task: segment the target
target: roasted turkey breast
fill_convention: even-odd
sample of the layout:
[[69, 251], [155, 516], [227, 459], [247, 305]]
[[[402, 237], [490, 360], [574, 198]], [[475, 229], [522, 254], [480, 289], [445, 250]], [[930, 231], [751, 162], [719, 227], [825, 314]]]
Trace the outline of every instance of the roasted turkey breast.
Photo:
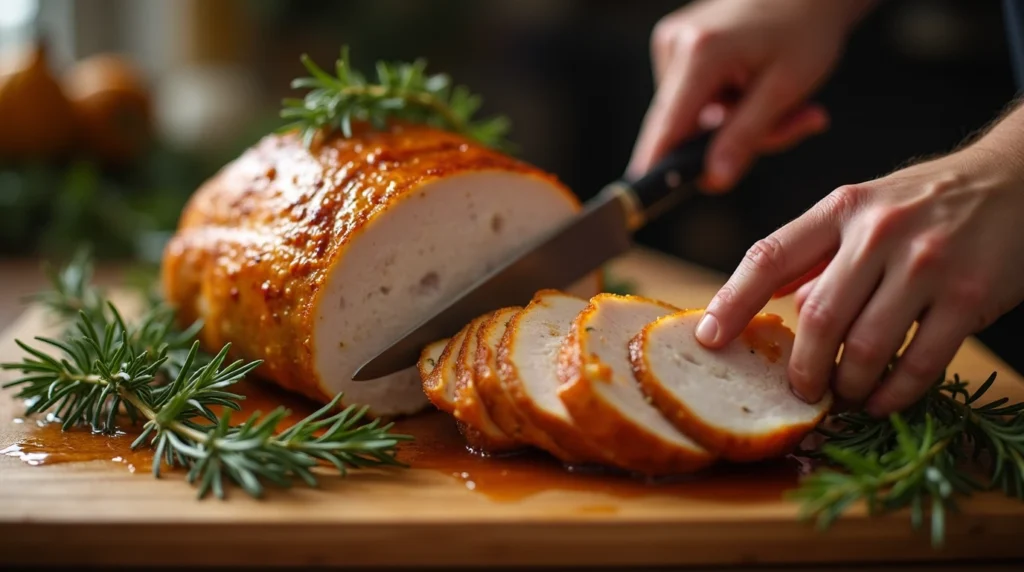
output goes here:
[[[594, 442], [586, 431], [577, 424], [556, 393], [559, 387], [558, 366], [559, 351], [574, 319], [587, 305], [587, 301], [570, 294], [552, 290], [545, 290], [537, 293], [526, 307], [511, 319], [498, 350], [499, 376], [526, 421], [541, 431], [546, 437], [533, 443], [568, 463], [608, 463], [610, 459], [603, 448]], [[547, 441], [552, 441], [556, 448], [548, 448]]]
[[790, 389], [787, 372], [794, 336], [778, 316], [766, 314], [757, 315], [738, 338], [722, 348], [708, 350], [696, 340], [695, 333], [702, 311], [692, 310], [664, 316], [647, 325], [630, 343], [631, 361], [641, 388], [651, 401], [677, 428], [722, 457], [734, 461], [755, 461], [788, 454], [824, 417], [832, 403], [831, 392], [816, 404], [808, 404], [795, 396]]
[[[425, 126], [396, 124], [380, 132], [360, 123], [350, 138], [332, 134], [307, 149], [294, 133], [269, 135], [226, 166], [193, 194], [180, 219], [179, 226], [166, 248], [161, 270], [163, 293], [184, 324], [203, 319], [200, 339], [205, 348], [218, 349], [230, 341], [234, 357], [264, 360], [257, 373], [285, 387], [325, 402], [343, 390], [343, 402], [367, 405], [372, 415], [387, 416], [417, 412], [428, 404], [414, 367], [370, 382], [353, 382], [350, 376], [365, 360], [522, 246], [568, 219], [581, 208], [578, 199], [551, 175], [453, 133]], [[598, 288], [598, 275], [582, 282]]]
[[647, 324], [679, 309], [661, 302], [636, 296], [624, 296], [604, 293], [596, 296], [573, 318], [569, 332], [560, 350], [558, 375], [561, 383], [557, 394], [574, 422], [602, 451], [611, 456], [616, 465], [634, 472], [651, 475], [693, 472], [710, 465], [716, 457], [694, 440], [679, 430], [657, 409], [648, 402], [633, 376], [628, 347], [630, 340]]
[[455, 369], [454, 412], [455, 418], [461, 421], [467, 429], [473, 432], [473, 436], [467, 439], [474, 443], [474, 448], [483, 453], [501, 453], [523, 449], [525, 444], [502, 430], [493, 420], [479, 396], [476, 385], [476, 357], [480, 341], [479, 332], [483, 325], [487, 323], [494, 313], [481, 316], [473, 320], [466, 328], [465, 338], [459, 351]]

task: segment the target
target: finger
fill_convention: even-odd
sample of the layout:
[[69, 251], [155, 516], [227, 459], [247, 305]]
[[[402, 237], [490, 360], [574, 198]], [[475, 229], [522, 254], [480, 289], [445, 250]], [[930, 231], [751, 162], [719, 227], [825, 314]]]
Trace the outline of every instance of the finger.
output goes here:
[[721, 128], [709, 150], [709, 179], [717, 190], [729, 189], [748, 168], [761, 141], [796, 102], [803, 92], [789, 79], [783, 68], [776, 66], [767, 70], [754, 84], [729, 121]]
[[675, 54], [657, 91], [654, 99], [645, 117], [627, 172], [632, 178], [638, 178], [648, 171], [672, 146], [696, 132], [700, 112], [719, 88], [721, 77], [714, 60], [705, 55], [687, 56]]
[[804, 303], [810, 293], [817, 284], [817, 279], [815, 278], [802, 285], [796, 292], [795, 297], [795, 304], [798, 315], [802, 309]]
[[[830, 263], [835, 254], [826, 257], [816, 264], [807, 272], [795, 280], [785, 285], [772, 294], [772, 298], [776, 299], [785, 297], [794, 292], [798, 293], [804, 289], [804, 299], [808, 292], [805, 288], [808, 283], [812, 281], [820, 275]], [[801, 305], [803, 300], [800, 300]]]
[[867, 251], [856, 242], [848, 242], [841, 247], [832, 262], [816, 280], [814, 286], [805, 298], [800, 311], [796, 335], [789, 364], [789, 379], [794, 391], [811, 403], [817, 403], [827, 390], [835, 365], [840, 346], [854, 320], [868, 302], [879, 283], [884, 267], [885, 259], [877, 250]]
[[778, 153], [791, 148], [806, 138], [818, 134], [827, 130], [830, 120], [829, 116], [823, 107], [816, 105], [808, 105], [785, 117], [761, 140], [758, 150], [763, 153]]
[[676, 34], [673, 26], [667, 23], [660, 23], [655, 28], [652, 34], [651, 57], [655, 86], [660, 85], [666, 73], [673, 54], [676, 52], [675, 45]]
[[884, 278], [876, 293], [850, 328], [845, 340], [834, 384], [835, 393], [844, 399], [856, 403], [863, 403], [879, 385], [888, 365], [903, 344], [908, 331], [927, 305], [927, 283], [921, 280], [909, 281], [905, 273], [897, 272]]
[[935, 384], [953, 358], [966, 337], [970, 328], [963, 315], [949, 305], [928, 310], [913, 338], [893, 369], [867, 402], [866, 410], [869, 414], [880, 417], [902, 410], [911, 405], [927, 392], [930, 387]]
[[696, 332], [699, 341], [707, 347], [720, 347], [736, 337], [746, 326], [756, 313], [764, 307], [778, 288], [799, 277], [837, 248], [840, 240], [840, 222], [842, 215], [832, 200], [822, 200], [807, 212], [753, 245], [728, 280], [710, 302]]

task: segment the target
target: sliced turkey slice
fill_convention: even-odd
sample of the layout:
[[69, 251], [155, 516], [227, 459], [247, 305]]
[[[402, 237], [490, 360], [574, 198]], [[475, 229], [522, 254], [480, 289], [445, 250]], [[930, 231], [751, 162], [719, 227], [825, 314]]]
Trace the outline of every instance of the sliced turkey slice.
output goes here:
[[[549, 436], [556, 446], [556, 450], [546, 449], [553, 455], [569, 463], [607, 463], [610, 459], [591, 440], [589, 435], [575, 422], [557, 395], [559, 380], [557, 375], [559, 350], [573, 320], [578, 313], [587, 306], [587, 301], [569, 294], [553, 290], [539, 291], [524, 309], [513, 317], [499, 346], [497, 359], [499, 376], [525, 420]], [[538, 442], [537, 447], [547, 448]]]
[[497, 311], [477, 332], [478, 342], [476, 361], [476, 389], [491, 418], [506, 434], [546, 451], [561, 459], [575, 457], [554, 443], [550, 436], [525, 418], [516, 405], [515, 401], [498, 374], [497, 354], [499, 346], [508, 326], [521, 307], [510, 307]]
[[713, 462], [714, 456], [699, 444], [681, 432], [647, 401], [633, 376], [628, 349], [629, 341], [647, 324], [678, 309], [664, 303], [636, 296], [599, 294], [576, 316], [560, 353], [559, 377], [562, 383], [558, 391], [558, 396], [575, 422], [595, 443], [612, 456], [616, 465], [635, 472], [650, 475], [686, 473], [701, 469]]
[[449, 340], [450, 339], [447, 338], [431, 343], [422, 350], [421, 355], [417, 363], [417, 368], [424, 384], [435, 368]]
[[455, 410], [455, 369], [459, 351], [466, 336], [468, 324], [446, 342], [441, 353], [435, 358], [426, 354], [436, 351], [436, 346], [441, 342], [435, 342], [427, 346], [422, 353], [418, 366], [422, 375], [424, 368], [423, 362], [430, 359], [434, 359], [434, 366], [422, 380], [423, 391], [431, 403], [440, 410], [453, 414]]
[[832, 401], [831, 393], [816, 404], [807, 404], [790, 391], [787, 371], [794, 335], [779, 316], [766, 314], [756, 316], [741, 335], [723, 348], [710, 351], [696, 340], [695, 330], [703, 312], [699, 310], [691, 310], [662, 317], [648, 325], [630, 343], [631, 360], [641, 388], [659, 410], [682, 431], [724, 458], [734, 461], [755, 461], [783, 455], [791, 451], [826, 415]]
[[513, 451], [525, 448], [523, 443], [507, 434], [492, 420], [477, 391], [476, 382], [476, 357], [479, 344], [478, 333], [483, 325], [491, 319], [494, 313], [489, 313], [472, 320], [466, 328], [464, 339], [456, 360], [455, 383], [454, 416], [465, 425], [464, 435], [473, 449], [481, 453], [492, 454]]

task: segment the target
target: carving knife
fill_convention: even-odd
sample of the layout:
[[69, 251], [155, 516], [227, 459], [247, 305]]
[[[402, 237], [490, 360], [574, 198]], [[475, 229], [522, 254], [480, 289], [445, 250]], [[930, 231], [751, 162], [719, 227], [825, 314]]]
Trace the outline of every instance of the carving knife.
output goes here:
[[594, 197], [585, 203], [581, 211], [567, 222], [518, 251], [500, 266], [479, 279], [426, 319], [396, 339], [358, 369], [351, 378], [357, 381], [373, 380], [415, 365], [424, 347], [437, 340], [451, 337], [474, 318], [502, 307], [527, 304], [538, 290], [549, 288], [563, 289], [602, 267], [607, 262], [632, 248], [632, 236], [635, 231], [674, 205], [698, 192], [697, 185], [711, 133], [704, 133], [679, 145], [644, 176], [634, 181], [623, 178], [607, 185]]

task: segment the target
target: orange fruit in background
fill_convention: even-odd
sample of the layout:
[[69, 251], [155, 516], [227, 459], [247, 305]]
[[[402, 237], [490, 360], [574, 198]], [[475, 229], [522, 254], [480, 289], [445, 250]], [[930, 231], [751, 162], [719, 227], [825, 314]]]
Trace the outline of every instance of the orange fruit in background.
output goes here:
[[144, 76], [136, 66], [126, 58], [117, 54], [105, 53], [86, 58], [74, 64], [64, 77], [64, 88], [76, 116], [80, 132], [81, 145], [86, 155], [92, 156], [104, 162], [123, 164], [131, 161], [144, 152], [153, 134], [152, 101]]
[[41, 43], [37, 43], [25, 50], [13, 51], [0, 55], [0, 163], [28, 160], [48, 160], [61, 155], [75, 144], [76, 121], [72, 107], [57, 79], [52, 75], [47, 58], [46, 47]]

